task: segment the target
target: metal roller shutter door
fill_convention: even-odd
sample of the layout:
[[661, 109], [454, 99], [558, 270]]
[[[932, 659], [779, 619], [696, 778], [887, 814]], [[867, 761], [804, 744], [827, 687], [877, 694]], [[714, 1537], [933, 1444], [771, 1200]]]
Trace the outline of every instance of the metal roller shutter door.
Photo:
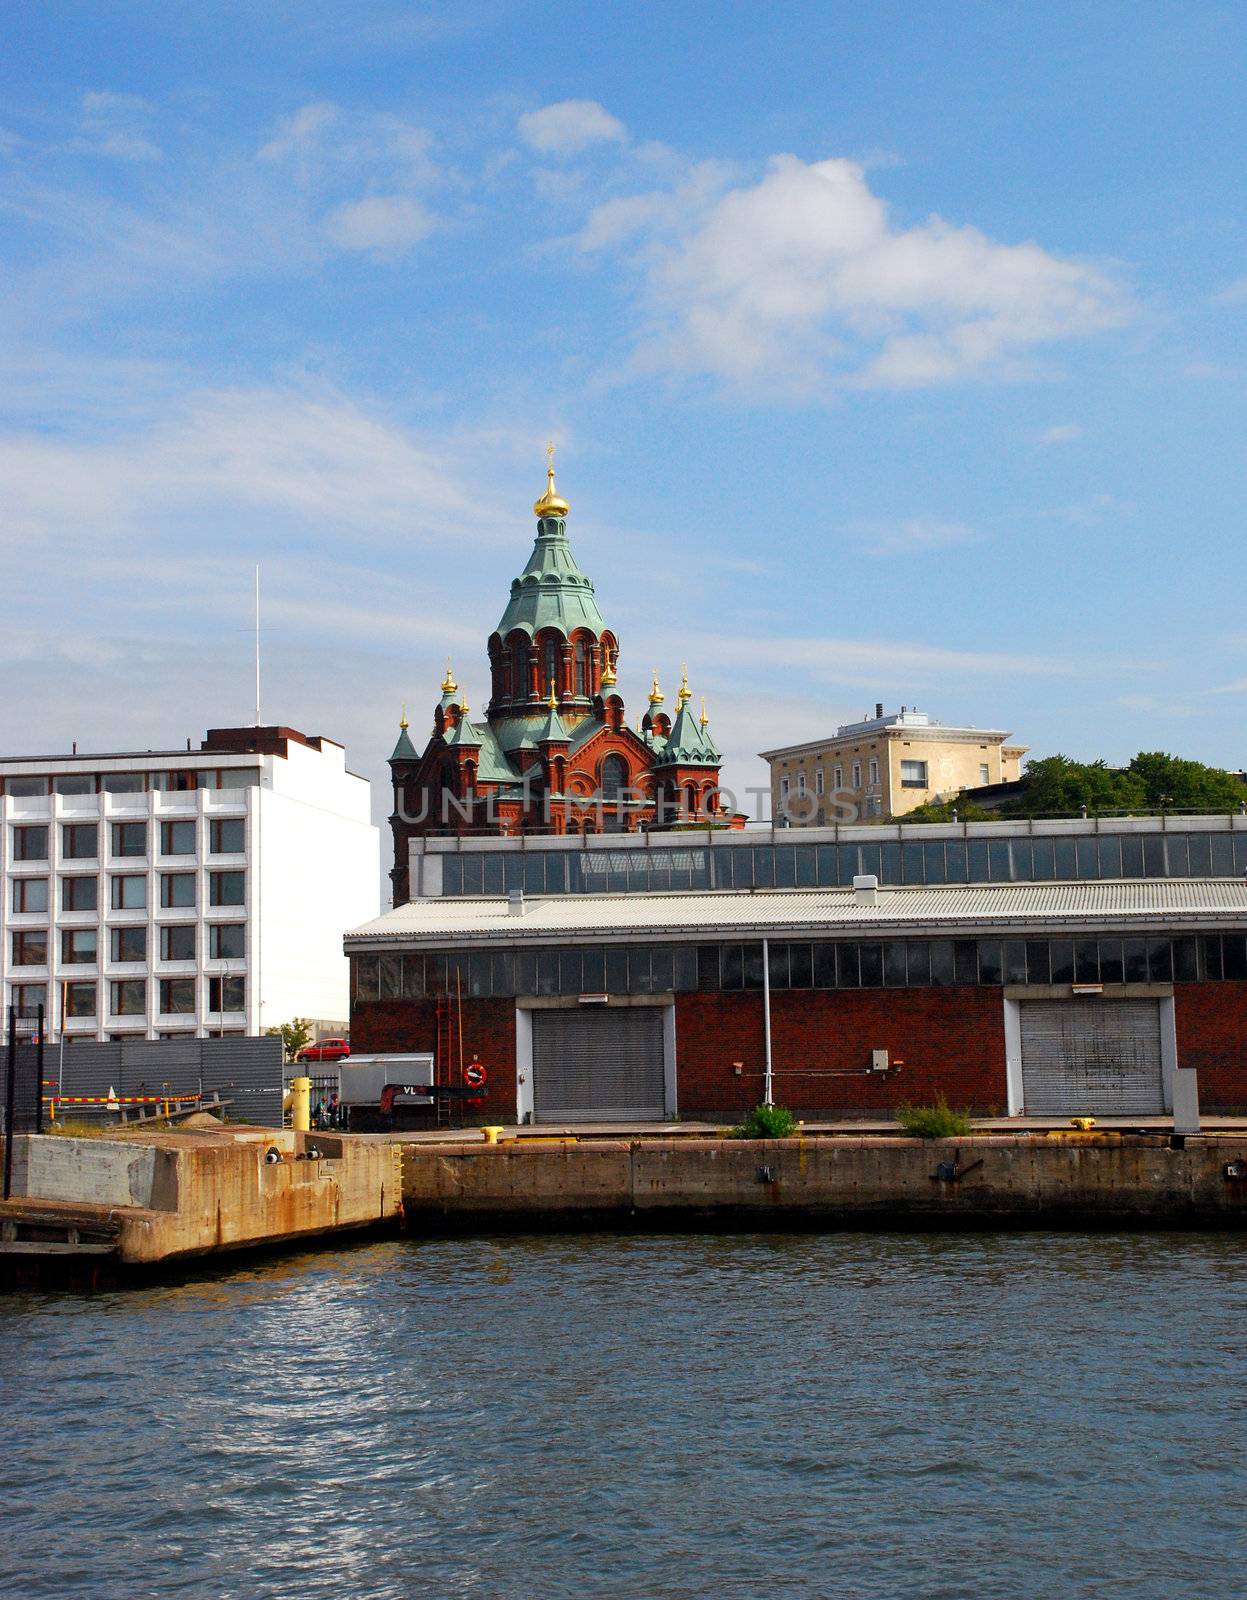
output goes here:
[[629, 1007], [602, 1011], [543, 1010], [533, 1012], [533, 1068], [534, 1118], [539, 1122], [579, 1120], [636, 1121], [665, 1119], [663, 1013], [661, 1007]]
[[1159, 1001], [1150, 999], [1132, 1000], [1076, 999], [1020, 1002], [1024, 1111], [1031, 1115], [1124, 1114], [1156, 1115], [1164, 1112]]

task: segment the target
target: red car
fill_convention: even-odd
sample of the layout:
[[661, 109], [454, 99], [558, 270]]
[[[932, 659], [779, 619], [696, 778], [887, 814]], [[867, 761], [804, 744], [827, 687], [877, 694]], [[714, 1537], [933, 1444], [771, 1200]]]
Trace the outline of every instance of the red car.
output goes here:
[[302, 1062], [338, 1061], [350, 1055], [351, 1049], [349, 1040], [341, 1037], [327, 1037], [305, 1046], [298, 1052], [297, 1061]]

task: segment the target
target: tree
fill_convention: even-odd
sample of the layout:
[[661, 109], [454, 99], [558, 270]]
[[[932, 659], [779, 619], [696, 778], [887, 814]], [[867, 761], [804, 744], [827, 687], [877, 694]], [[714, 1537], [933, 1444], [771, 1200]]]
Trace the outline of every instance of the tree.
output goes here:
[[903, 824], [913, 823], [976, 822], [998, 820], [998, 812], [981, 806], [963, 794], [948, 801], [930, 801], [892, 819]]
[[1128, 769], [1142, 780], [1150, 806], [1180, 810], [1225, 811], [1236, 809], [1247, 796], [1247, 788], [1235, 774], [1191, 760], [1177, 758], [1161, 752], [1140, 752], [1132, 760]]
[[266, 1030], [266, 1036], [280, 1036], [283, 1044], [284, 1059], [287, 1064], [296, 1060], [299, 1051], [311, 1041], [312, 1033], [312, 1024], [306, 1020], [295, 1017], [292, 1021]]
[[1146, 810], [1148, 804], [1146, 788], [1141, 778], [1131, 771], [1110, 768], [1102, 759], [1085, 764], [1058, 754], [1029, 763], [1023, 775], [1021, 793], [1001, 803], [1001, 816], [1075, 815], [1084, 805], [1089, 812]]

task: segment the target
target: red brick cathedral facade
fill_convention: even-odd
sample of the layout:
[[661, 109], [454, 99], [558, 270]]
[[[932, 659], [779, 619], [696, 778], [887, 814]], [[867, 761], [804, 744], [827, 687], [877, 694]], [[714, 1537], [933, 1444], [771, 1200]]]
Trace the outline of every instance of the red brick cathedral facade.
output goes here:
[[413, 837], [432, 834], [498, 834], [633, 831], [686, 817], [729, 823], [717, 793], [721, 756], [709, 733], [704, 706], [699, 717], [693, 711], [686, 676], [677, 695], [674, 719], [667, 714], [656, 674], [638, 730], [629, 729], [615, 677], [620, 643], [599, 612], [592, 583], [574, 561], [567, 535], [568, 504], [557, 494], [551, 463], [545, 494], [534, 504], [538, 532], [528, 564], [513, 582], [507, 607], [488, 643], [491, 691], [483, 720], [471, 721], [469, 705], [448, 667], [434, 711], [432, 733], [422, 753], [415, 750], [404, 721], [390, 762], [394, 787], [394, 903], [408, 900], [407, 843]]

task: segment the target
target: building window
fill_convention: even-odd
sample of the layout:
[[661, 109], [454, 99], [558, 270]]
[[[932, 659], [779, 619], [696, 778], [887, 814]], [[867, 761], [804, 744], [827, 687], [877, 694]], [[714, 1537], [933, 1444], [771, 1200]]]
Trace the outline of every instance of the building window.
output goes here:
[[979, 781], [980, 785], [987, 785], [990, 781], [990, 772], [988, 764], [980, 764], [979, 769]]
[[145, 875], [136, 874], [113, 875], [111, 879], [111, 905], [114, 910], [134, 910], [145, 909], [147, 905], [147, 880]]
[[62, 931], [61, 959], [63, 964], [68, 965], [94, 964], [97, 958], [98, 944], [98, 936], [96, 929], [67, 929]]
[[49, 886], [47, 878], [21, 878], [13, 880], [12, 893], [12, 909], [14, 913], [47, 912], [49, 907]]
[[833, 788], [840, 791], [844, 786], [843, 779], [843, 767], [840, 765], [835, 765], [833, 773]]
[[797, 791], [799, 796], [804, 796], [806, 792], [807, 783], [805, 771], [797, 773]]
[[209, 1011], [216, 1013], [245, 1010], [246, 982], [245, 977], [211, 977], [209, 981]]
[[143, 1015], [146, 1010], [146, 980], [115, 980], [111, 985], [111, 1014], [116, 1015]]
[[111, 959], [118, 964], [135, 963], [145, 963], [147, 958], [147, 928], [142, 926], [135, 927], [119, 927], [111, 929]]
[[161, 927], [160, 932], [160, 958], [166, 961], [194, 961], [196, 957], [196, 931], [193, 924], [181, 924]]
[[[101, 787], [105, 793], [145, 793], [145, 779], [142, 773], [108, 773], [101, 776]], [[146, 825], [138, 824], [141, 828]]]
[[166, 821], [161, 823], [161, 853], [165, 856], [178, 856], [195, 855], [197, 846], [196, 839], [196, 825], [194, 821]]
[[901, 787], [906, 788], [926, 789], [928, 785], [928, 765], [925, 761], [911, 760], [902, 760], [900, 765], [901, 777]]
[[547, 640], [545, 644], [545, 681], [541, 687], [544, 694], [548, 696], [552, 688], [557, 696], [559, 691], [557, 672], [557, 648], [554, 640]]
[[174, 792], [183, 792], [194, 791], [197, 787], [197, 773], [193, 770], [181, 770], [179, 771], [155, 772], [150, 775], [150, 786], [154, 791]]
[[55, 793], [59, 795], [78, 795], [93, 794], [95, 790], [95, 779], [93, 775], [85, 774], [65, 774], [57, 777], [54, 782]]
[[213, 959], [241, 959], [245, 957], [245, 925], [241, 923], [222, 924], [210, 925], [210, 954]]
[[45, 796], [49, 793], [48, 779], [44, 777], [10, 777], [5, 780], [5, 792], [11, 797], [28, 797]]
[[780, 782], [780, 796], [781, 802], [786, 802], [789, 796], [790, 782], [789, 777], [781, 777]]
[[879, 768], [877, 758], [871, 757], [869, 760], [869, 782], [873, 785], [877, 785], [879, 781]]
[[46, 984], [14, 984], [12, 990], [12, 1004], [18, 1013], [29, 1017], [36, 1014], [40, 1006], [46, 1006]]
[[12, 963], [13, 967], [26, 966], [42, 966], [47, 964], [48, 954], [48, 936], [46, 930], [32, 930], [12, 933]]
[[66, 984], [64, 994], [64, 1012], [67, 1017], [79, 1018], [84, 1017], [95, 1017], [97, 1013], [97, 984], [93, 981], [79, 981]]
[[824, 771], [821, 766], [816, 769], [815, 776], [815, 789], [816, 795], [820, 797], [824, 795], [825, 789], [825, 784]]
[[144, 857], [147, 851], [147, 822], [132, 821], [126, 822], [114, 823], [112, 831], [112, 853], [114, 857]]
[[218, 871], [210, 874], [210, 905], [217, 906], [242, 905], [245, 901], [245, 873], [240, 871]]
[[194, 907], [196, 900], [195, 889], [196, 885], [194, 873], [162, 873], [161, 878], [161, 906], [165, 908], [183, 908]]
[[161, 979], [159, 989], [159, 1010], [162, 1015], [179, 1014], [194, 1014], [196, 1007], [196, 980], [192, 978], [177, 978], [173, 979]]
[[62, 909], [66, 912], [76, 912], [95, 911], [98, 907], [98, 880], [93, 876], [71, 876], [62, 878], [61, 885]]
[[245, 822], [243, 818], [214, 820], [210, 824], [210, 843], [211, 853], [215, 855], [242, 853], [245, 849]]
[[577, 639], [575, 646], [575, 660], [576, 694], [581, 697], [588, 697], [586, 646], [583, 639]]
[[854, 790], [861, 789], [861, 763], [857, 761], [852, 763], [852, 786]]
[[62, 835], [62, 856], [67, 859], [94, 859], [98, 852], [98, 824], [63, 824]]
[[13, 859], [17, 861], [46, 861], [48, 857], [48, 847], [49, 831], [46, 826], [22, 826], [13, 828]]

